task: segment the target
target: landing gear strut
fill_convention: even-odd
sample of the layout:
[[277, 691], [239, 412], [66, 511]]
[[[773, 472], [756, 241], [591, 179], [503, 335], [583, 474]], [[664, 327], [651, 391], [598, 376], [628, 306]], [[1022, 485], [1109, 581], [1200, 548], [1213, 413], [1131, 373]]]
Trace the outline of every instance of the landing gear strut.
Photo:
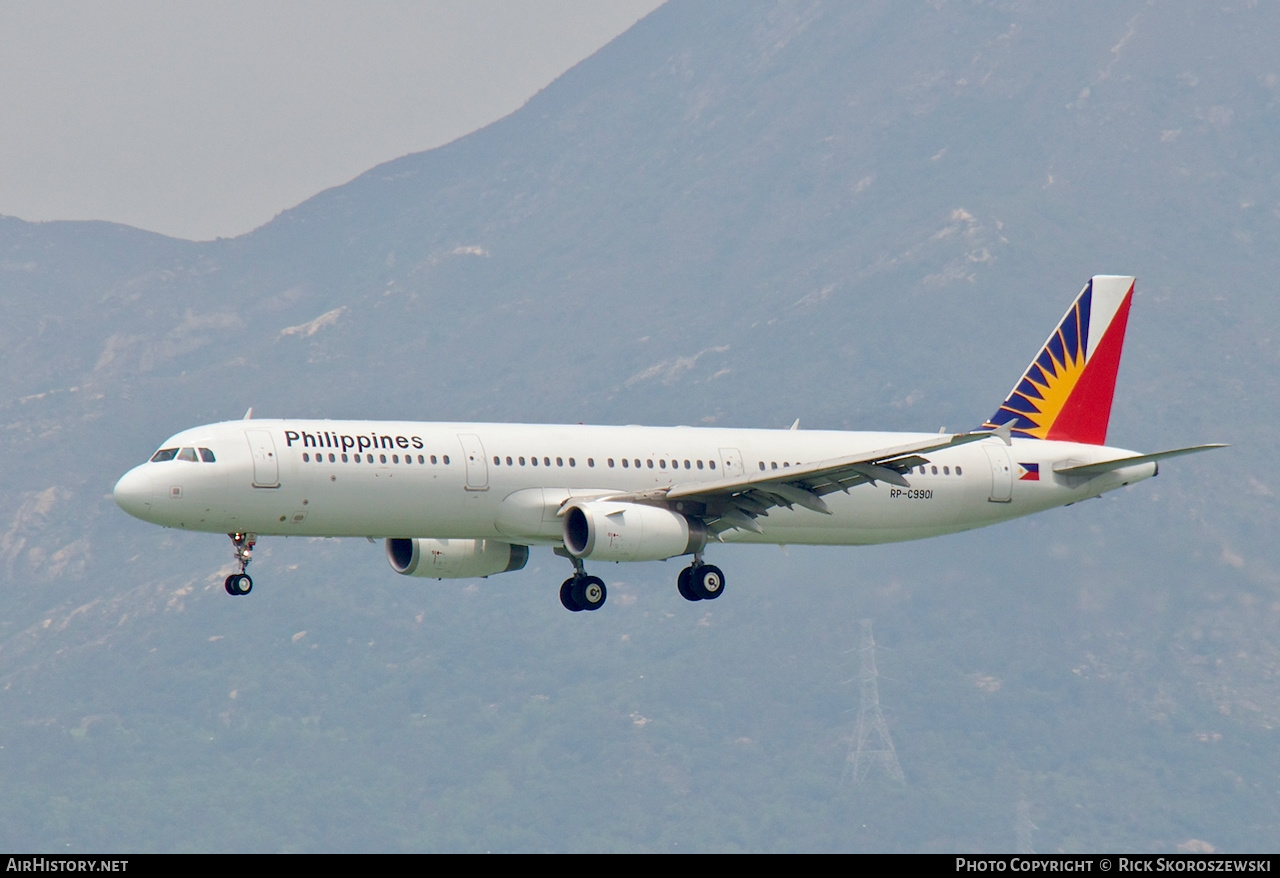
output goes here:
[[228, 535], [233, 543], [235, 559], [239, 567], [239, 572], [231, 575], [226, 578], [224, 585], [226, 591], [229, 595], [240, 596], [249, 594], [253, 586], [252, 579], [245, 571], [251, 560], [252, 551], [256, 543], [256, 534], [233, 533]]
[[572, 577], [564, 581], [560, 588], [560, 601], [565, 608], [573, 612], [598, 610], [604, 604], [607, 597], [607, 588], [600, 578], [586, 574], [582, 560], [578, 558], [571, 558], [575, 571]]
[[681, 596], [689, 601], [713, 600], [719, 597], [723, 592], [725, 581], [723, 572], [716, 566], [703, 563], [700, 553], [694, 557], [694, 563], [681, 571], [678, 578], [678, 590]]

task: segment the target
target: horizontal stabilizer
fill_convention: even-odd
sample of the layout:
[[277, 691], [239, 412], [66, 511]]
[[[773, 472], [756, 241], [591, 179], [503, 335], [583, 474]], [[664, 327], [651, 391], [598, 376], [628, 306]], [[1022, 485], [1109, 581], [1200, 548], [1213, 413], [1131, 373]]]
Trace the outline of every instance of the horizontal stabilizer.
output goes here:
[[1055, 472], [1062, 475], [1085, 476], [1094, 476], [1136, 465], [1228, 446], [1220, 442], [1189, 447], [1095, 463], [1066, 467], [1061, 469], [1055, 468]]

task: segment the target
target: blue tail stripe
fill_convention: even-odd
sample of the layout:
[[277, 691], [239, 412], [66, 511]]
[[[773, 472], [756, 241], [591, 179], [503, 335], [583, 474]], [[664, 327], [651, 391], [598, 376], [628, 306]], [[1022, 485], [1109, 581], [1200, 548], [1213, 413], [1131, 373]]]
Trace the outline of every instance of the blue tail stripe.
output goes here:
[[1047, 346], [1046, 346], [1037, 358], [1036, 363], [1043, 371], [1046, 375], [1055, 376], [1058, 374], [1057, 366], [1053, 359]]
[[1020, 394], [1029, 399], [1044, 399], [1039, 390], [1031, 380], [1024, 378], [1015, 390], [1016, 393]]
[[1081, 353], [1079, 342], [1079, 308], [1073, 308], [1063, 323], [1061, 329], [1065, 349], [1069, 357], [1074, 359], [1079, 357]]
[[1090, 324], [1092, 289], [1093, 282], [1091, 278], [1078, 301], [1077, 309], [1079, 313], [1080, 339], [1081, 353], [1088, 353], [1088, 332]]
[[1048, 340], [1047, 348], [1055, 360], [1057, 364], [1062, 365], [1066, 363], [1067, 359], [1064, 353], [1063, 341], [1060, 332], [1055, 332], [1053, 336]]
[[1039, 408], [1026, 398], [1019, 394], [1015, 393], [1003, 404], [1006, 408], [1028, 414], [1037, 414], [1041, 413]]

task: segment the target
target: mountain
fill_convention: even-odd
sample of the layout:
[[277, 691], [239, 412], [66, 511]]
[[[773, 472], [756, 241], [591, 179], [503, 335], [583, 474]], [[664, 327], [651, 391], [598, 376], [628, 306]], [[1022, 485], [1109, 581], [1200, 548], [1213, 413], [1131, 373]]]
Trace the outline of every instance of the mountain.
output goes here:
[[[0, 380], [0, 579], [0, 841], [11, 850], [1012, 850], [1020, 800], [1038, 850], [1269, 850], [1280, 826], [1276, 760], [1277, 508], [1269, 455], [1277, 394], [1274, 279], [1280, 275], [1280, 69], [1271, 61], [1280, 10], [1249, 2], [975, 3], [679, 2], [672, 0], [502, 121], [441, 148], [388, 162], [236, 239], [194, 244], [108, 224], [0, 222], [0, 338], [8, 366]], [[923, 543], [865, 549], [720, 551], [730, 593], [710, 610], [677, 598], [672, 563], [609, 569], [610, 607], [586, 620], [558, 607], [564, 561], [536, 550], [527, 571], [478, 582], [420, 584], [392, 577], [378, 548], [355, 542], [264, 540], [250, 600], [221, 593], [231, 547], [215, 537], [158, 531], [124, 516], [109, 499], [114, 480], [178, 428], [242, 415], [517, 420], [875, 429], [965, 429], [993, 412], [1071, 296], [1096, 272], [1140, 276], [1109, 441], [1144, 451], [1221, 440], [1233, 449], [1168, 463], [1154, 483], [1019, 523]], [[874, 617], [882, 702], [906, 781], [841, 782], [857, 704], [860, 619]]]

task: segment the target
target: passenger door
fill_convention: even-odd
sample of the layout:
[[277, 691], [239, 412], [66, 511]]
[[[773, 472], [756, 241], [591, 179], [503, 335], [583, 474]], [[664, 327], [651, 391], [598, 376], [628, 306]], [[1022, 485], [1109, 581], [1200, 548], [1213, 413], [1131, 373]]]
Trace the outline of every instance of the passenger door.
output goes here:
[[254, 471], [253, 486], [261, 488], [276, 488], [280, 487], [278, 459], [273, 439], [269, 430], [246, 430], [245, 435], [252, 454]]
[[479, 436], [474, 434], [459, 434], [458, 437], [463, 449], [466, 472], [466, 482], [465, 491], [488, 491], [487, 470], [487, 463], [484, 449]]
[[988, 502], [1007, 503], [1011, 502], [1012, 484], [1012, 465], [1008, 450], [1004, 445], [984, 444], [983, 448], [986, 453], [990, 463], [992, 474], [992, 487]]

